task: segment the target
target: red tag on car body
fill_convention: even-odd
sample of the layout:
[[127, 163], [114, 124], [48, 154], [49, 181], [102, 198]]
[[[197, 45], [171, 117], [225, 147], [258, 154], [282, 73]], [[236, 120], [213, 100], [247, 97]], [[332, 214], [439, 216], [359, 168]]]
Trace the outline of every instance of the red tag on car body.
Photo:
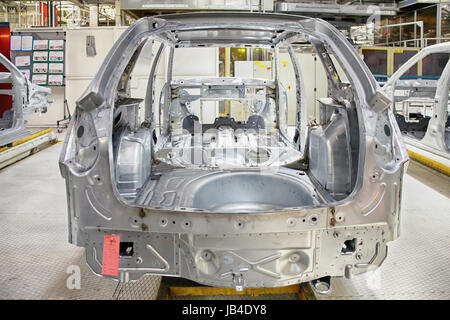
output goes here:
[[120, 235], [104, 235], [103, 253], [102, 264], [102, 275], [118, 276], [119, 258]]

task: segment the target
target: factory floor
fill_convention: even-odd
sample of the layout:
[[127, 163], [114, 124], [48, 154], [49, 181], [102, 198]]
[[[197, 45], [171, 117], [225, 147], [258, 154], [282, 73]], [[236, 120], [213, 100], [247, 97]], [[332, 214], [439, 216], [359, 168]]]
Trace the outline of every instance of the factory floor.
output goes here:
[[[158, 276], [147, 276], [134, 283], [120, 283], [94, 275], [84, 263], [84, 249], [67, 243], [67, 218], [65, 184], [59, 173], [58, 158], [63, 143], [57, 143], [0, 171], [0, 299], [156, 299], [161, 280]], [[402, 202], [401, 235], [399, 239], [389, 244], [388, 257], [380, 269], [349, 279], [332, 279], [333, 291], [328, 295], [315, 297], [319, 299], [450, 299], [450, 178], [412, 161], [404, 180], [404, 189]], [[80, 267], [81, 289], [67, 289], [67, 283], [72, 269]], [[218, 297], [200, 297], [204, 299], [213, 299]], [[276, 298], [269, 295], [263, 298]]]

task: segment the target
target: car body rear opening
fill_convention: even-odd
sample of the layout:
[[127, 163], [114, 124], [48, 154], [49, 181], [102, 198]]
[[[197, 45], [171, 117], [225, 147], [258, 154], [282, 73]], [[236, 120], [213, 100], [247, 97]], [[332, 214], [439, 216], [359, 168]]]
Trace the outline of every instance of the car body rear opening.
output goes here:
[[[135, 280], [146, 273], [183, 277], [208, 285], [228, 287], [274, 287], [309, 281], [327, 276], [349, 276], [377, 268], [387, 255], [387, 242], [398, 237], [402, 178], [408, 158], [394, 117], [390, 108], [391, 101], [382, 91], [353, 46], [333, 27], [321, 19], [277, 14], [222, 13], [215, 12], [166, 15], [142, 18], [127, 29], [111, 50], [93, 81], [78, 101], [60, 159], [61, 172], [66, 180], [70, 226], [70, 242], [86, 248], [87, 262], [95, 273], [101, 274], [103, 242], [104, 234], [118, 234], [122, 242], [117, 279]], [[314, 52], [327, 74], [327, 89], [323, 96], [313, 100], [307, 100], [306, 85], [311, 76], [303, 67], [299, 50], [306, 49]], [[218, 63], [210, 65], [213, 75], [185, 65], [210, 53], [217, 54]], [[246, 51], [256, 59], [247, 64], [235, 63]], [[137, 92], [133, 81], [145, 81], [145, 92]], [[221, 58], [231, 53], [235, 62], [232, 67]], [[283, 79], [289, 71], [294, 83], [287, 85]], [[205, 57], [201, 64], [208, 69], [208, 61]], [[180, 66], [191, 72], [177, 72]]]

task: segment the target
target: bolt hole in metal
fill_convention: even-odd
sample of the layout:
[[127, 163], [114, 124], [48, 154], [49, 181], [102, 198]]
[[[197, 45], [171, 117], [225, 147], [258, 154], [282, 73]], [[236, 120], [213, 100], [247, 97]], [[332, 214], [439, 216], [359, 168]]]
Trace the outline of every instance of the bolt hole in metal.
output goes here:
[[328, 294], [331, 290], [331, 279], [329, 276], [318, 279], [312, 280], [311, 284], [314, 291], [319, 294]]
[[341, 254], [345, 255], [352, 254], [356, 251], [356, 247], [357, 239], [355, 238], [352, 239], [344, 241], [344, 243], [341, 250]]
[[388, 125], [384, 125], [384, 129], [385, 135], [389, 137], [391, 133], [391, 131]]
[[[315, 202], [313, 195], [302, 183], [282, 176], [261, 174], [257, 172], [240, 172], [236, 173], [219, 175], [213, 179], [209, 179], [202, 184], [195, 193], [192, 203], [193, 207], [210, 211], [221, 212], [248, 212], [278, 210], [283, 208], [313, 205]], [[242, 226], [238, 222], [238, 227]]]
[[84, 132], [84, 125], [83, 127], [82, 125], [78, 127], [77, 132], [77, 137], [80, 138], [83, 136]]
[[183, 228], [187, 229], [190, 228], [191, 224], [189, 220], [188, 222], [187, 220], [183, 222], [182, 223]]
[[314, 215], [309, 216], [309, 222], [311, 225], [315, 225], [317, 223], [318, 219], [317, 215], [314, 214]]
[[219, 260], [216, 254], [209, 250], [204, 250], [200, 252], [195, 256], [195, 267], [199, 269], [199, 271], [203, 273], [204, 274], [211, 275], [217, 273], [218, 270], [220, 265]]
[[93, 178], [96, 183], [99, 184], [102, 182], [102, 178], [98, 175], [94, 175]]
[[133, 256], [134, 248], [134, 243], [132, 242], [120, 242], [119, 249], [119, 256], [124, 257], [129, 257]]

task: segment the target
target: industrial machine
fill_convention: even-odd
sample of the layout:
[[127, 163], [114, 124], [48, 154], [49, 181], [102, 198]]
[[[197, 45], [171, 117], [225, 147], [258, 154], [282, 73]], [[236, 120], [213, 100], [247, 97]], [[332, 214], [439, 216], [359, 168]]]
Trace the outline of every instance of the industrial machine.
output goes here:
[[[66, 180], [69, 223], [69, 242], [85, 248], [87, 263], [95, 273], [124, 281], [139, 279], [145, 273], [187, 278], [206, 285], [237, 288], [274, 287], [312, 281], [317, 291], [326, 292], [330, 289], [329, 277], [348, 277], [377, 268], [386, 259], [388, 242], [399, 237], [399, 226], [402, 180], [408, 158], [391, 106], [391, 100], [384, 94], [360, 56], [337, 29], [320, 19], [279, 14], [210, 12], [166, 15], [142, 18], [127, 29], [110, 51], [92, 82], [77, 102], [60, 158], [61, 173]], [[266, 78], [218, 77], [173, 77], [174, 55], [183, 48], [212, 48], [258, 48], [270, 51], [275, 69]], [[327, 73], [327, 95], [319, 98], [319, 117], [304, 126], [305, 84], [310, 78], [301, 69], [291, 47], [293, 43], [311, 44]], [[295, 106], [287, 106], [286, 90], [279, 80], [280, 65], [277, 61], [280, 48], [288, 49], [291, 62], [287, 64], [295, 76]], [[146, 60], [149, 73], [145, 98], [134, 97], [131, 84], [136, 63], [149, 45], [152, 49]], [[295, 107], [294, 136], [287, 135], [288, 111]], [[164, 85], [156, 86], [156, 72], [164, 69]], [[239, 112], [219, 110], [225, 105], [238, 105]]]

